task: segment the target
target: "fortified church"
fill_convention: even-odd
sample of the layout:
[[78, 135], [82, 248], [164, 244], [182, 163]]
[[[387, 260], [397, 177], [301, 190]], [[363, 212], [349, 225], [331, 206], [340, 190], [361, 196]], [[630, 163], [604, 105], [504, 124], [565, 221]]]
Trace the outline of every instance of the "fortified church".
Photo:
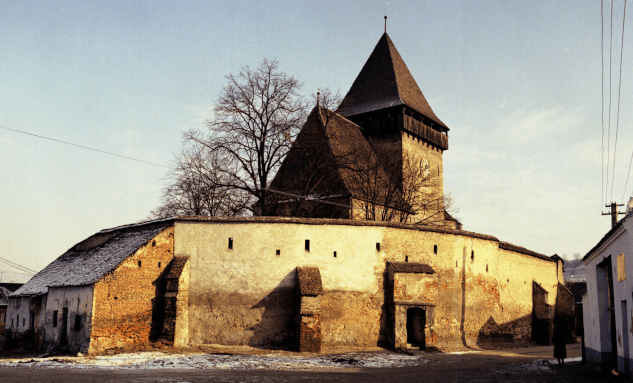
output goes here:
[[[200, 217], [184, 216], [102, 230], [68, 250], [9, 297], [5, 348], [26, 342], [44, 351], [55, 348], [94, 353], [162, 339], [175, 345], [212, 344], [291, 348], [312, 352], [337, 346], [441, 348], [448, 345], [483, 346], [491, 342], [530, 339], [549, 344], [555, 320], [562, 323], [572, 315], [573, 297], [563, 285], [563, 261], [557, 256], [550, 257], [501, 241], [495, 237], [461, 230], [461, 224], [444, 211], [442, 153], [448, 149], [448, 128], [433, 112], [387, 33], [383, 35], [336, 112], [316, 105], [269, 189], [279, 192], [274, 204], [277, 217]], [[412, 188], [407, 185], [411, 171], [421, 171], [423, 182]], [[308, 201], [288, 197], [296, 195], [312, 197]], [[416, 208], [419, 200], [433, 201]]]

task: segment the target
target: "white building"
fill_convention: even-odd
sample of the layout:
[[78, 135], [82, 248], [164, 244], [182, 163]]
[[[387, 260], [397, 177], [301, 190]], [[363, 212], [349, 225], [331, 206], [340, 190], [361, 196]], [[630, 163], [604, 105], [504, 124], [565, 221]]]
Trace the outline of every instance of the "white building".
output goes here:
[[629, 212], [625, 217], [617, 223], [583, 259], [586, 269], [587, 290], [583, 296], [583, 308], [586, 354], [588, 361], [592, 363], [598, 363], [607, 369], [615, 369], [622, 373], [630, 373], [632, 364], [630, 351], [632, 347], [633, 337], [630, 332], [632, 326], [633, 288], [633, 213]]

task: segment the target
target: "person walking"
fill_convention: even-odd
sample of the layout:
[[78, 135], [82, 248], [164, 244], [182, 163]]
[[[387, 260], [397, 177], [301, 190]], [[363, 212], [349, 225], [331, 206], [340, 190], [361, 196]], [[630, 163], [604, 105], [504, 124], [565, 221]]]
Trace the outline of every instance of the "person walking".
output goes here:
[[555, 330], [553, 335], [554, 351], [554, 356], [557, 360], [560, 368], [565, 366], [564, 360], [566, 357], [566, 344], [565, 333], [562, 328], [557, 326], [556, 330]]

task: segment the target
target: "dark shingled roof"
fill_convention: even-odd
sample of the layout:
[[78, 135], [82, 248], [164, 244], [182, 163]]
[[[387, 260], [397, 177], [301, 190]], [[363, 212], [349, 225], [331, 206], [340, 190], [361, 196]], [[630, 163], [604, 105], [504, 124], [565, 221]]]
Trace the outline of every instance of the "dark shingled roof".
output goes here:
[[[299, 195], [304, 193], [311, 179], [320, 179], [321, 184], [314, 186], [316, 191], [329, 195], [352, 196], [361, 200], [368, 194], [366, 177], [371, 173], [372, 181], [385, 185], [393, 185], [392, 180], [374, 149], [363, 135], [359, 126], [337, 113], [316, 105], [310, 114], [284, 162], [271, 183], [271, 189]], [[393, 204], [401, 198], [401, 193], [394, 184], [393, 188], [395, 195], [389, 203]], [[386, 204], [383, 193], [379, 194], [377, 204]]]
[[316, 267], [297, 267], [297, 275], [299, 290], [301, 296], [317, 296], [323, 293], [321, 278], [319, 269]]
[[406, 105], [448, 130], [446, 126], [434, 113], [390, 38], [385, 32], [379, 41], [341, 104], [338, 112], [347, 117], [373, 111], [400, 105]]
[[430, 274], [434, 274], [435, 272], [432, 267], [427, 264], [412, 262], [388, 262], [392, 269], [396, 273], [417, 273]]
[[[47, 293], [49, 287], [78, 286], [90, 285], [115, 268], [124, 260], [136, 251], [165, 228], [172, 224], [168, 222], [163, 222], [159, 225], [139, 225], [131, 230], [104, 230], [70, 249], [37, 274], [10, 296], [33, 296]], [[98, 243], [104, 239], [106, 241], [93, 247], [89, 246], [91, 242]]]
[[7, 306], [8, 304], [8, 297], [11, 292], [7, 289], [3, 287], [0, 286], [0, 306]]

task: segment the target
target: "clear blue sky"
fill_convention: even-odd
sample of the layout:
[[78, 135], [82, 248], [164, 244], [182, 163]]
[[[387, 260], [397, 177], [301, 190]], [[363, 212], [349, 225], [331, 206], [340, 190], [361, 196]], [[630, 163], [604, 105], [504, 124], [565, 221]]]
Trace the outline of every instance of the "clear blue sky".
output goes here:
[[[631, 117], [633, 97], [631, 24], [626, 27], [618, 143], [613, 194], [602, 192], [601, 18], [599, 1], [390, 1], [169, 1], [35, 1], [0, 1], [0, 125], [169, 166], [180, 147], [182, 130], [202, 127], [229, 73], [236, 73], [242, 65], [256, 66], [264, 58], [278, 58], [282, 69], [303, 82], [306, 95], [326, 86], [346, 93], [383, 32], [383, 14], [388, 11], [388, 32], [437, 116], [450, 127], [450, 148], [445, 154], [445, 188], [454, 195], [465, 230], [488, 234], [547, 255], [585, 253], [610, 229], [609, 219], [600, 215], [605, 200], [628, 200], [633, 189], [633, 178], [625, 194], [624, 187], [633, 140]], [[166, 169], [94, 152], [0, 129], [0, 256], [38, 270], [78, 242], [101, 229], [143, 220], [158, 205]], [[618, 64], [623, 2], [615, 0], [614, 63]], [[613, 154], [615, 123], [614, 108], [610, 149]]]

